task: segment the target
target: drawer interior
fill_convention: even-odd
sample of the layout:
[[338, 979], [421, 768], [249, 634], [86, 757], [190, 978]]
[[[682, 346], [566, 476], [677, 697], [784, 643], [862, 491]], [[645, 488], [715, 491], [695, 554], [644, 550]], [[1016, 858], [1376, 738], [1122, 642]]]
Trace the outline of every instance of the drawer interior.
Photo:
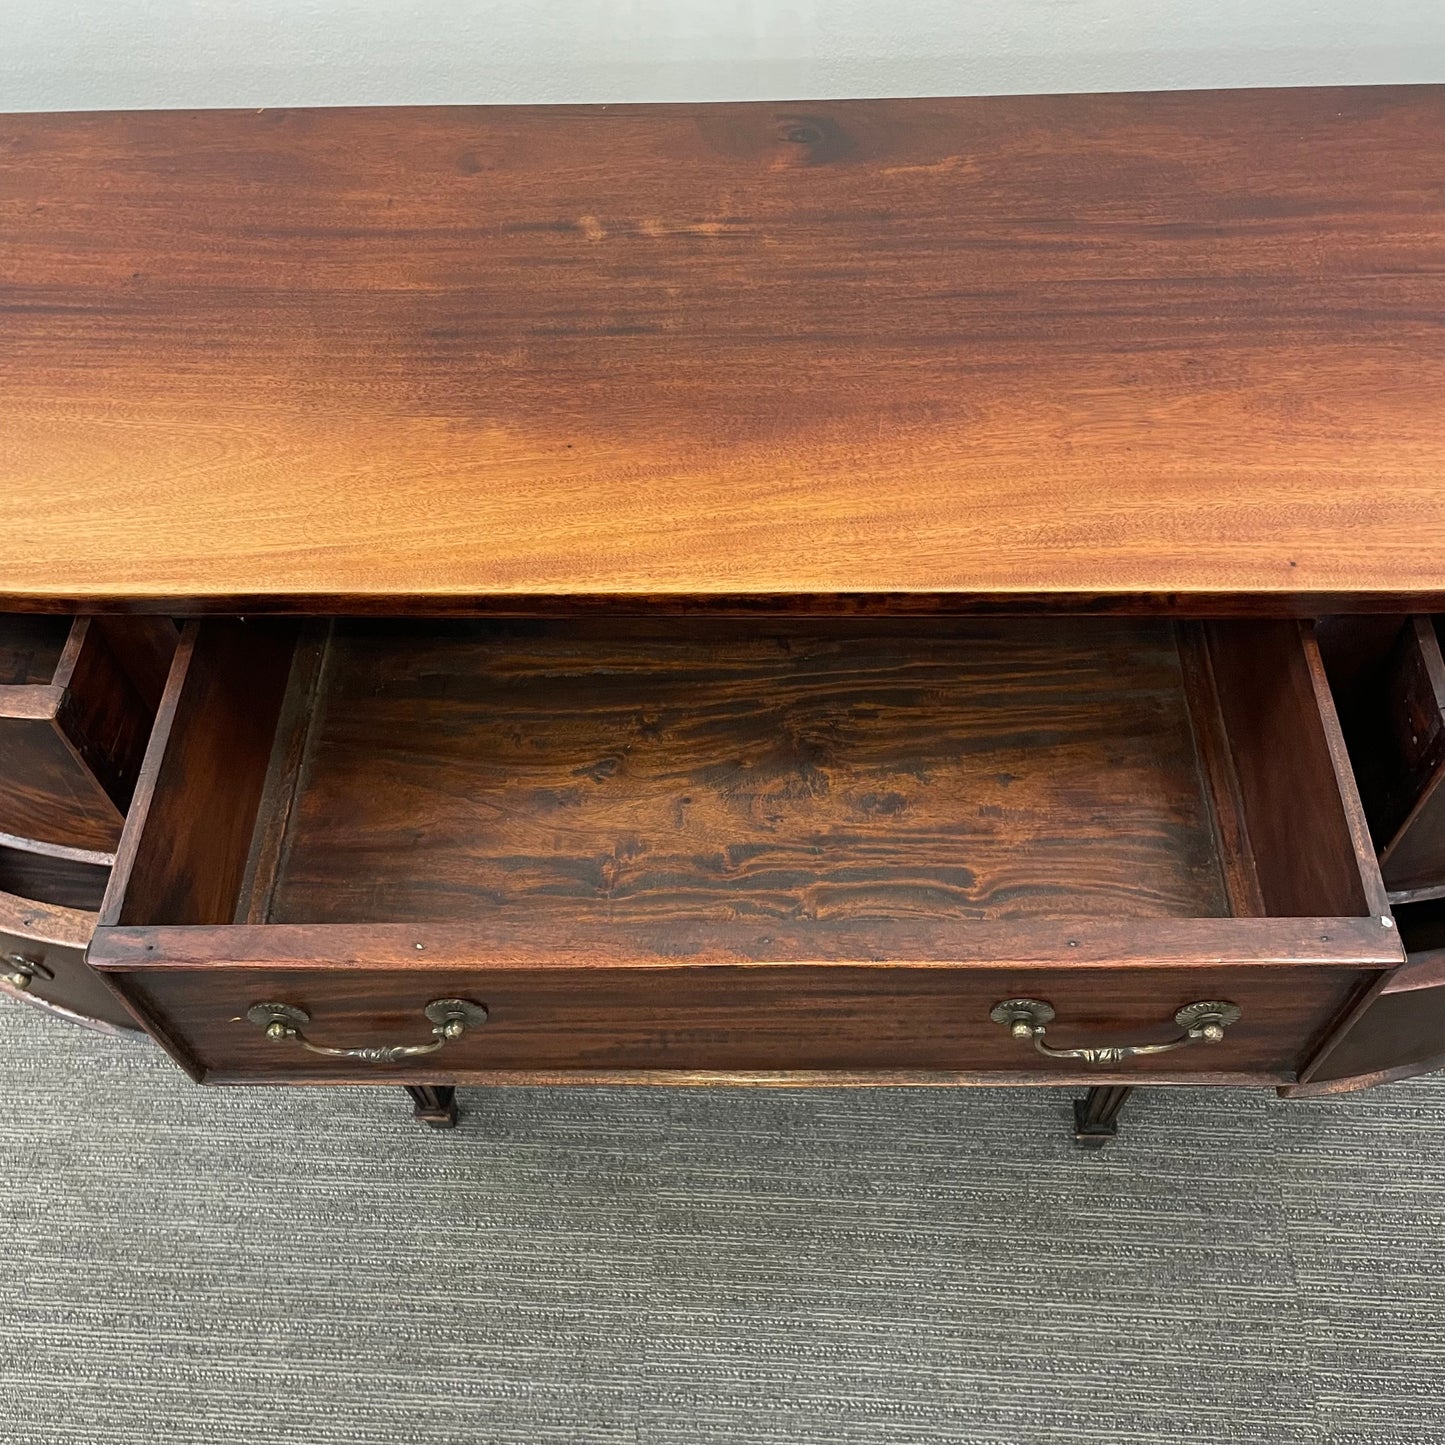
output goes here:
[[143, 617], [79, 618], [0, 615], [0, 843], [110, 856], [117, 845], [176, 643], [176, 627], [168, 619]]
[[0, 614], [0, 686], [20, 687], [49, 684], [56, 674], [71, 631], [71, 619], [63, 616]]
[[1439, 633], [1439, 619], [1424, 615], [1405, 618], [1335, 619], [1328, 628], [1326, 660], [1336, 692], [1344, 732], [1391, 901], [1404, 904], [1445, 895], [1445, 661]]
[[272, 879], [259, 878], [270, 922], [473, 919], [501, 909], [604, 915], [615, 922], [661, 913], [863, 918], [938, 913], [963, 918], [1222, 916], [1230, 907], [1174, 633], [1166, 626], [1103, 626], [1060, 640], [1054, 627], [839, 628], [820, 624], [590, 627], [543, 623], [421, 629], [338, 623], [328, 641], [297, 771], [265, 804], [290, 815]]
[[108, 856], [44, 846], [24, 839], [4, 838], [0, 840], [0, 893], [62, 907], [93, 912], [100, 908], [110, 871]]
[[565, 932], [784, 928], [799, 948], [841, 926], [867, 957], [868, 925], [953, 925], [990, 921], [1371, 917], [1384, 900], [1312, 640], [1294, 622], [1179, 624], [1165, 619], [656, 618], [336, 621], [307, 625], [215, 619], [190, 624], [148, 766], [150, 791], [106, 908], [107, 923], [133, 925], [456, 923]]

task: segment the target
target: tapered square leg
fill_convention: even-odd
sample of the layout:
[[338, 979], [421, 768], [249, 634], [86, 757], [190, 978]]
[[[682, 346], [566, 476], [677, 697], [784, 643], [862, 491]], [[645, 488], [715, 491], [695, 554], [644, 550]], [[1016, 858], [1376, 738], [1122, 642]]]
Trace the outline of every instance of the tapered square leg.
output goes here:
[[414, 1117], [418, 1122], [437, 1129], [446, 1129], [455, 1127], [458, 1121], [458, 1110], [455, 1087], [404, 1086], [414, 1103]]
[[1074, 1101], [1075, 1139], [1079, 1148], [1099, 1149], [1116, 1136], [1118, 1115], [1134, 1089], [1129, 1086], [1095, 1086], [1089, 1090], [1085, 1098]]

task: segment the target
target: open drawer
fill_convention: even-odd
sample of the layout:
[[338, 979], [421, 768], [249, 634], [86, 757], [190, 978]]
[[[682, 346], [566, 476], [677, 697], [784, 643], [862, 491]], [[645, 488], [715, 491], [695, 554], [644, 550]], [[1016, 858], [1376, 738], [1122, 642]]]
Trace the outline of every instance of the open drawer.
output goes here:
[[95, 927], [95, 913], [62, 905], [46, 904], [0, 888], [0, 992], [77, 1024], [108, 1033], [136, 1030], [136, 1022], [115, 994], [87, 964], [84, 957]]
[[173, 623], [159, 618], [78, 618], [0, 614], [0, 836], [104, 854], [116, 848], [177, 637]]
[[[287, 623], [217, 619], [189, 623], [178, 651], [90, 954], [193, 1075], [211, 1081], [448, 1082], [507, 1078], [813, 1074], [1060, 1081], [1129, 1078], [1291, 1082], [1329, 1028], [1401, 954], [1312, 637], [1294, 622], [1178, 624], [1156, 619], [651, 618]], [[1222, 1040], [1193, 1036], [1174, 1015], [1192, 1003], [1231, 1004]], [[1052, 1006], [1044, 1037], [997, 1005], [1022, 998]], [[1120, 1051], [1186, 1039], [1169, 1052]]]
[[1387, 619], [1343, 619], [1332, 626], [1333, 659], [1347, 743], [1351, 750], [1367, 816], [1379, 854], [1381, 870], [1393, 903], [1408, 904], [1445, 896], [1445, 667], [1436, 618], [1416, 615], [1391, 622]]
[[86, 1026], [112, 1033], [137, 1029], [136, 1021], [111, 988], [90, 968], [85, 959], [110, 871], [112, 855], [16, 838], [0, 839], [0, 993]]
[[176, 626], [167, 619], [142, 617], [86, 618], [0, 614], [0, 992], [104, 1031], [136, 1028], [134, 1019], [109, 987], [89, 969], [84, 957], [177, 640]]

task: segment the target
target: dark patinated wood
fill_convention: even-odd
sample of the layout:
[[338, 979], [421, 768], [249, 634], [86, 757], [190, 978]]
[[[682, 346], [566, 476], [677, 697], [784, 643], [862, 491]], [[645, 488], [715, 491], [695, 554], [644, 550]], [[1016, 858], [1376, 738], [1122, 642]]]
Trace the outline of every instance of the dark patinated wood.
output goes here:
[[1437, 899], [1395, 908], [1409, 960], [1402, 966], [1381, 975], [1340, 1020], [1303, 1070], [1299, 1086], [1283, 1091], [1289, 1095], [1334, 1094], [1408, 1078], [1445, 1067], [1445, 900]]
[[1444, 389], [1445, 87], [1420, 87], [711, 105], [21, 115], [0, 119], [0, 532], [7, 540], [1, 591], [16, 606], [423, 609], [552, 596], [942, 594], [983, 603], [1308, 611], [1445, 602]]
[[11, 614], [0, 616], [0, 687], [10, 688], [48, 684], [52, 680], [70, 635], [72, 619], [67, 616]]
[[[1313, 1093], [1401, 1076], [1445, 1062], [1445, 945], [1429, 900], [1445, 893], [1445, 665], [1428, 611], [1445, 607], [1445, 332], [1445, 86], [1382, 89], [711, 106], [0, 116], [0, 597], [35, 615], [0, 620], [0, 887], [17, 940], [71, 909], [68, 964], [114, 860], [91, 957], [184, 1066], [206, 1082], [397, 1083], [436, 1126], [453, 1122], [459, 1080], [1089, 1082], [1079, 1132], [1102, 1138], [1133, 1082], [1265, 1082]], [[1222, 1043], [1090, 1067], [1043, 1057], [988, 1017], [996, 1001], [1029, 994], [1054, 1004], [1056, 1046], [1167, 1041], [1179, 1006], [1213, 996], [1245, 1010]], [[431, 1038], [425, 1004], [448, 996], [487, 1004], [488, 1022], [405, 1064], [322, 1058], [245, 1020], [260, 1001], [304, 1006], [319, 1041], [374, 1050]], [[207, 615], [176, 645], [163, 611], [320, 613], [312, 623]], [[1323, 659], [1304, 614], [1389, 610], [1392, 616], [1325, 622]]]
[[119, 616], [95, 616], [90, 619], [90, 627], [99, 633], [115, 660], [117, 666], [148, 715], [153, 717], [160, 703], [179, 636], [177, 624], [168, 617], [132, 615]]
[[[1220, 783], [1228, 769], [1202, 765], [1190, 714], [1201, 685], [1186, 686], [1173, 628], [1163, 622], [792, 622], [757, 625], [669, 618], [644, 622], [336, 623], [325, 660], [295, 656], [291, 682], [312, 698], [277, 732], [281, 677], [294, 658], [284, 626], [204, 621], [187, 632], [127, 841], [187, 836], [146, 824], [152, 805], [206, 819], [206, 847], [219, 847], [210, 819], [227, 819], [224, 868], [166, 842], [124, 861], [106, 923], [179, 924], [255, 919], [258, 888], [273, 924], [475, 920], [501, 932], [520, 919], [544, 948], [574, 928], [648, 933], [634, 953], [671, 956], [667, 932], [697, 948], [710, 933], [753, 955], [772, 933], [797, 935], [804, 959], [812, 947], [904, 958], [932, 928], [961, 937], [973, 921], [1222, 918], [1233, 912], [1221, 856], [1250, 842], [1255, 872], [1313, 867], [1309, 888], [1275, 884], [1271, 912], [1319, 917], [1371, 913], [1380, 892], [1368, 848], [1359, 847], [1330, 749], [1335, 726], [1327, 692], [1310, 687], [1309, 642], [1289, 622], [1253, 627], [1281, 681], [1260, 688], [1247, 722], [1291, 754], [1278, 771], [1302, 787], [1331, 789], [1304, 842], [1265, 830], [1264, 808], [1287, 798], [1260, 791], [1252, 840]], [[1220, 656], [1239, 649], [1239, 627], [1222, 623], [1209, 633]], [[1227, 763], [1266, 773], [1242, 733]], [[891, 947], [867, 950], [871, 928], [894, 929]], [[227, 762], [186, 770], [191, 752]], [[262, 679], [247, 651], [259, 648], [267, 661]]]
[[38, 843], [34, 840], [0, 834], [0, 890], [39, 902], [94, 913], [99, 910], [109, 878], [114, 854]]
[[[286, 616], [311, 618], [330, 615], [344, 602], [347, 616], [381, 618], [523, 618], [591, 616], [609, 617], [675, 615], [763, 618], [810, 617], [1170, 617], [1183, 620], [1269, 618], [1314, 621], [1329, 613], [1331, 620], [1392, 621], [1397, 625], [1402, 606], [1445, 612], [1445, 586], [1437, 593], [1385, 591], [1295, 595], [1193, 591], [1164, 594], [1017, 591], [992, 594], [933, 592], [721, 593], [710, 596], [679, 593], [514, 594], [338, 597], [315, 593], [131, 598], [122, 603], [93, 598], [88, 605], [95, 615], [153, 616], [160, 613], [177, 618]], [[0, 593], [0, 605], [24, 610], [10, 615], [70, 616], [74, 606], [57, 599], [15, 599]]]
[[164, 676], [174, 649], [176, 629], [166, 618], [71, 619], [0, 616], [0, 964], [14, 982], [0, 980], [0, 990], [19, 1001], [104, 1032], [136, 1031], [137, 1019], [84, 960], [113, 860], [124, 808], [132, 792]]
[[1266, 910], [1272, 915], [1318, 915], [1331, 910], [1388, 919], [1388, 905], [1317, 643], [1299, 624], [1269, 621], [1237, 623], [1209, 630], [1209, 651], [1225, 727], [1229, 735], [1247, 833]]
[[1223, 916], [1228, 909], [1171, 628], [1161, 623], [707, 623], [336, 624], [270, 914], [274, 922], [396, 921], [524, 914], [545, 929], [563, 918], [649, 928], [699, 918], [811, 923], [852, 919]]
[[234, 915], [237, 922], [264, 923], [271, 919], [275, 891], [309, 740], [332, 624], [326, 619], [306, 624], [298, 634], [286, 686], [277, 717], [276, 731], [257, 809], [257, 828], [249, 853]]
[[[1196, 999], [1227, 998], [1245, 1011], [1223, 1043], [1131, 1060], [1129, 1077], [1291, 1081], [1318, 1040], [1401, 949], [1372, 907], [1383, 894], [1344, 771], [1335, 717], [1310, 639], [1293, 622], [1180, 631], [1167, 621], [792, 620], [760, 624], [678, 618], [335, 623], [300, 634], [280, 623], [193, 622], [182, 640], [91, 956], [201, 1079], [438, 1084], [527, 1076], [862, 1074], [1118, 1081], [1035, 1053], [988, 1017], [1001, 998], [1041, 996], [1060, 1010], [1051, 1038], [1066, 1046], [1159, 1042], [1178, 1036], [1173, 1012]], [[321, 1057], [266, 1035], [244, 1016], [254, 1003], [285, 1002], [311, 1014], [307, 1036], [337, 1048], [378, 1048], [426, 1040], [425, 1004], [449, 996], [485, 1004], [490, 1019], [434, 1056], [392, 1065]], [[1266, 809], [1294, 805], [1291, 784], [1334, 791], [1298, 836], [1264, 825]], [[1216, 666], [1234, 683], [1251, 638], [1269, 675], [1248, 704], [1216, 692]], [[1263, 745], [1292, 751], [1274, 784], [1250, 750]], [[1288, 862], [1260, 853], [1289, 844]]]
[[1393, 895], [1445, 888], [1445, 664], [1433, 618], [1415, 616], [1402, 628], [1399, 643], [1388, 665], [1387, 694], [1382, 698], [1386, 739], [1381, 765], [1388, 781], [1380, 796], [1377, 825], [1382, 834], [1380, 860], [1382, 876]]
[[1177, 633], [1182, 677], [1194, 730], [1194, 737], [1216, 834], [1218, 859], [1228, 899], [1228, 912], [1236, 917], [1264, 916], [1267, 912], [1259, 881], [1253, 848], [1245, 827], [1246, 812], [1228, 729], [1221, 709], [1218, 687], [1212, 664], [1207, 629], [1197, 624], [1180, 625]]
[[1403, 1079], [1445, 1067], [1445, 833], [1438, 816], [1438, 787], [1445, 755], [1445, 670], [1431, 618], [1334, 619], [1320, 629], [1330, 680], [1339, 704], [1343, 728], [1376, 844], [1382, 849], [1382, 876], [1393, 884], [1388, 895], [1410, 958], [1404, 966], [1380, 975], [1333, 1027], [1302, 1071], [1299, 1084], [1282, 1091], [1291, 1096], [1332, 1094]]
[[119, 997], [85, 962], [85, 953], [96, 923], [95, 913], [46, 903], [0, 890], [0, 973], [9, 973], [18, 962], [34, 970], [28, 987], [21, 989], [0, 980], [0, 991], [22, 1002], [46, 1008], [77, 1022], [109, 1032], [137, 1030], [137, 1021]]
[[163, 654], [166, 634], [174, 641], [174, 627], [162, 618], [79, 619], [70, 626], [63, 648], [55, 655], [52, 634], [39, 646], [32, 645], [33, 626], [24, 618], [0, 617], [0, 636], [11, 632], [13, 641], [0, 649], [0, 672], [22, 680], [0, 685], [0, 833], [78, 849], [114, 850], [154, 716], [154, 705], [131, 681], [131, 655], [148, 665], [139, 674], [152, 681]]
[[[1306, 1047], [1346, 1008], [1370, 970], [1297, 964], [1134, 968], [859, 964], [500, 966], [457, 961], [397, 969], [359, 968], [328, 956], [325, 932], [313, 936], [314, 957], [286, 968], [228, 959], [251, 951], [210, 929], [214, 961], [197, 967], [158, 966], [95, 952], [91, 957], [153, 1020], [162, 1042], [180, 1041], [205, 1079], [293, 1082], [486, 1082], [494, 1072], [659, 1070], [775, 1073], [782, 1070], [957, 1072], [1005, 1083], [1016, 1073], [1049, 1075], [1064, 1085], [1107, 1073], [1076, 1061], [1048, 1061], [989, 1018], [998, 1001], [1023, 995], [1047, 999], [1059, 1010], [1049, 1038], [1061, 1046], [1163, 1042], [1178, 1035], [1174, 1011], [1197, 999], [1228, 998], [1244, 1011], [1223, 1042], [1128, 1060], [1128, 1077], [1207, 1078], [1221, 1074], [1292, 1083]], [[435, 998], [467, 998], [488, 1008], [488, 1021], [432, 1056], [391, 1065], [318, 1056], [289, 1041], [273, 1041], [244, 1017], [251, 1005], [279, 1001], [310, 1014], [307, 1037], [325, 1046], [347, 1048], [418, 1044], [430, 1037], [422, 1009]]]
[[[127, 795], [115, 796], [118, 769], [106, 766], [116, 754], [74, 731], [73, 723], [90, 721], [92, 709], [113, 715], [126, 710], [126, 690], [106, 650], [85, 620], [75, 623], [51, 674], [40, 681], [0, 687], [0, 832], [80, 848], [113, 850], [118, 843]], [[135, 725], [119, 743], [136, 766], [144, 745], [143, 716], [137, 716]], [[69, 685], [78, 670], [91, 689], [80, 708], [71, 702]]]
[[197, 968], [212, 963], [274, 969], [322, 959], [341, 968], [419, 970], [470, 966], [482, 959], [497, 966], [597, 968], [864, 962], [881, 973], [891, 968], [995, 965], [1024, 970], [1058, 963], [1130, 970], [1155, 967], [1186, 973], [1196, 966], [1303, 965], [1371, 970], [1394, 967], [1403, 961], [1396, 934], [1374, 919], [1320, 918], [1099, 920], [1095, 919], [969, 920], [936, 919], [751, 922], [745, 919], [673, 919], [653, 930], [611, 925], [606, 919], [550, 921], [540, 909], [531, 918], [521, 911], [465, 922], [223, 925], [212, 926], [103, 925], [91, 950], [96, 961], [115, 968]]
[[104, 924], [161, 915], [178, 923], [217, 923], [232, 918], [253, 840], [253, 831], [294, 643], [294, 626], [221, 620], [205, 623], [207, 647], [195, 649], [200, 625], [192, 622], [183, 633], [143, 765], [130, 818], [100, 915]]
[[[839, 1070], [778, 1069], [768, 1070], [601, 1069], [543, 1069], [493, 1070], [476, 1076], [471, 1082], [488, 1087], [599, 1086], [714, 1088], [926, 1088], [995, 1087], [1056, 1088], [1062, 1086], [1127, 1085], [1139, 1082], [1136, 1076], [1122, 1075], [1118, 1066], [1073, 1076], [1028, 1068], [1003, 1074], [996, 1071], [926, 1071], [899, 1069]], [[1190, 1087], [1273, 1088], [1284, 1094], [1278, 1073], [1199, 1070], [1192, 1072], [1150, 1073], [1148, 1087]], [[326, 1087], [387, 1081], [323, 1077], [280, 1079], [202, 1073], [193, 1060], [186, 1070], [191, 1078], [208, 1086], [260, 1085]], [[148, 1023], [178, 1062], [187, 1054], [164, 1037], [160, 1024]], [[432, 1081], [443, 1084], [450, 1076], [433, 1070]]]
[[1090, 1088], [1085, 1098], [1074, 1102], [1075, 1140], [1080, 1148], [1098, 1150], [1118, 1135], [1118, 1116], [1134, 1090], [1129, 1087], [1100, 1085]]
[[1343, 1019], [1309, 1069], [1301, 1075], [1301, 1083], [1280, 1089], [1284, 1097], [1307, 1097], [1349, 1092], [1445, 1069], [1445, 987], [1434, 984], [1411, 988], [1407, 964], [1397, 985], [1395, 978], [1382, 979]]
[[[1369, 909], [1383, 893], [1331, 757], [1338, 735], [1328, 693], [1314, 683], [1312, 641], [1292, 623], [1212, 626], [1190, 641], [1161, 621], [791, 621], [763, 627], [690, 617], [636, 621], [338, 622], [302, 637], [275, 624], [207, 621], [187, 627], [92, 955], [199, 1079], [440, 1084], [534, 1074], [948, 1074], [960, 1079], [1099, 1078], [1077, 1063], [1046, 1061], [987, 1017], [1001, 997], [1048, 997], [1061, 1046], [1166, 1042], [1181, 1004], [1226, 997], [1245, 1011], [1224, 1042], [1130, 1061], [1129, 1077], [1295, 1080], [1300, 1061], [1378, 972], [1400, 961], [1399, 941]], [[311, 1014], [308, 1037], [338, 1048], [381, 1048], [428, 1039], [422, 1008], [436, 997], [470, 998], [491, 1010], [487, 1022], [437, 1055], [393, 1065], [319, 1057], [246, 1022], [253, 1003], [289, 1003]], [[1284, 779], [1335, 792], [1285, 864], [1259, 854], [1283, 843], [1260, 819], [1283, 798], [1249, 750], [1289, 746]], [[1215, 664], [1228, 675], [1251, 638], [1275, 675], [1247, 705], [1214, 694]], [[1251, 850], [1248, 871], [1223, 866], [1224, 850]]]
[[455, 1089], [446, 1086], [409, 1085], [405, 1088], [414, 1105], [413, 1117], [419, 1122], [436, 1129], [453, 1129], [458, 1121], [458, 1108]]
[[1445, 895], [1445, 664], [1435, 623], [1429, 616], [1407, 618], [1333, 619], [1320, 629], [1330, 680], [1338, 702], [1343, 732], [1392, 904], [1409, 905]]

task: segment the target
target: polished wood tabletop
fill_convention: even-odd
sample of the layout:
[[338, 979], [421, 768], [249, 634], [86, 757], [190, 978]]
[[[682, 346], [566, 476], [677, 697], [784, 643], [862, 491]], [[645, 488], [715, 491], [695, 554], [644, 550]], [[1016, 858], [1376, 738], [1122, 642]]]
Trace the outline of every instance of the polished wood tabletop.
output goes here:
[[997, 605], [1325, 611], [1445, 599], [1445, 86], [1009, 98], [641, 106], [112, 113], [0, 116], [0, 605], [372, 610], [485, 607], [545, 598], [786, 597], [820, 594]]

